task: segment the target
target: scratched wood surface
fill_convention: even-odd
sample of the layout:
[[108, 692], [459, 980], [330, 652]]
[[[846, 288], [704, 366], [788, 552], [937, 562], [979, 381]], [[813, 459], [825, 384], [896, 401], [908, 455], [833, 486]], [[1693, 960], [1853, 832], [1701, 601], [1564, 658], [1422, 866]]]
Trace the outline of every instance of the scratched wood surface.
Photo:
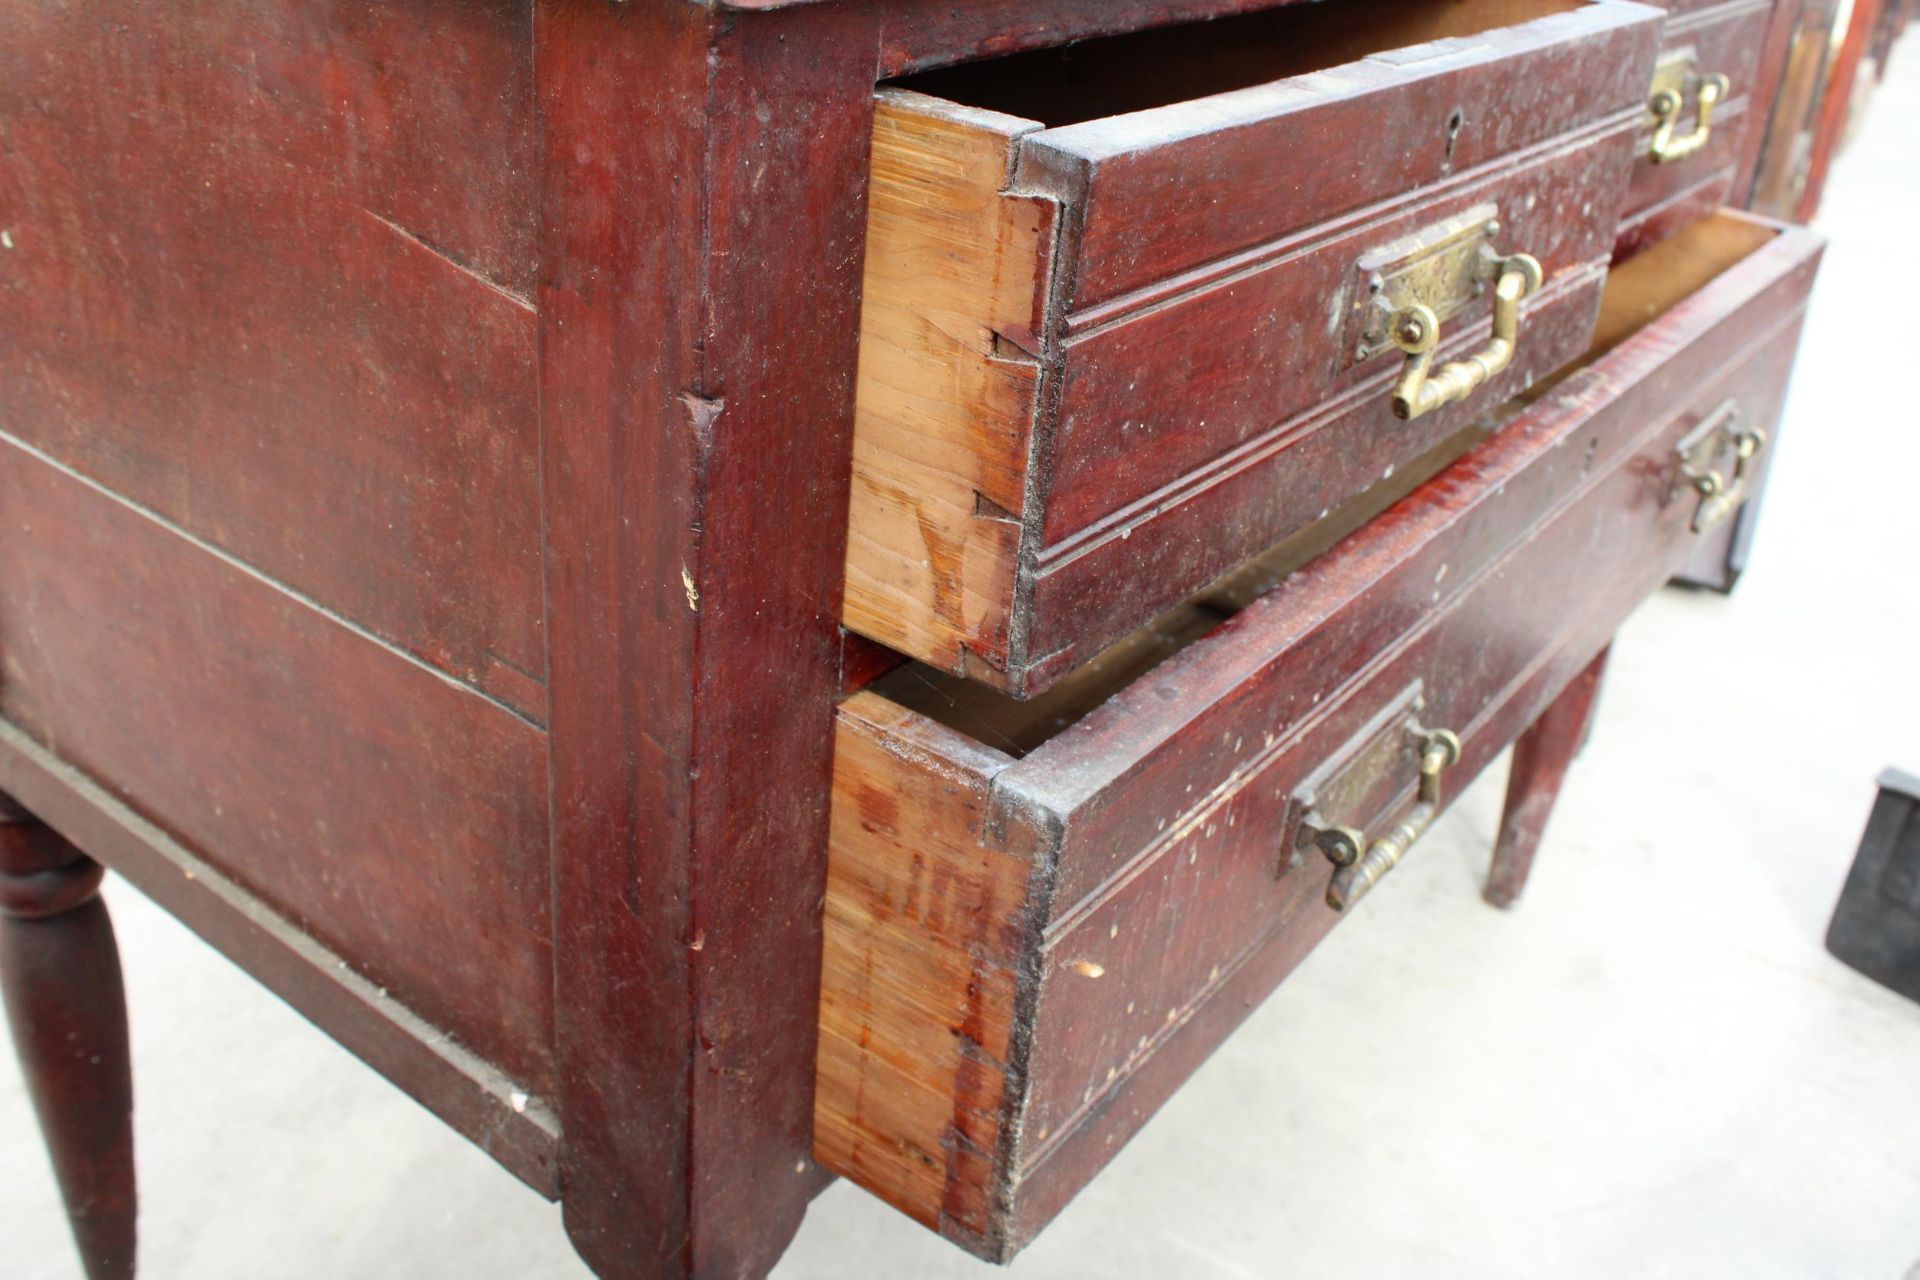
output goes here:
[[[1462, 0], [1439, 8], [1395, 2], [1370, 7], [1310, 6], [924, 73], [883, 92], [876, 127], [845, 620], [850, 628], [941, 667], [1028, 697], [1162, 609], [1415, 458], [1508, 395], [1562, 366], [1585, 349], [1640, 118], [1659, 14], [1645, 7], [1560, 0]], [[1526, 306], [1526, 337], [1511, 368], [1479, 400], [1401, 424], [1387, 405], [1396, 359], [1353, 359], [1356, 263], [1367, 251], [1484, 204], [1498, 212], [1501, 245], [1535, 253], [1552, 283]], [[1485, 341], [1485, 310], [1448, 329], [1447, 355], [1464, 354]], [[1579, 87], [1532, 102], [1540, 83]], [[1306, 170], [1339, 178], [1302, 184]]]
[[0, 713], [357, 966], [359, 972], [542, 1098], [554, 1087], [546, 813], [545, 668], [534, 356], [530, 13], [526, 3], [319, 7], [281, 0], [261, 5], [13, 5], [1, 45], [0, 288]]
[[297, 1], [127, 7], [89, 2], [11, 6], [0, 52], [0, 112], [7, 129], [0, 195], [12, 248], [0, 250], [0, 427], [284, 585], [535, 720], [545, 716], [532, 274], [533, 146], [527, 0], [320, 8]]
[[[1727, 216], [1701, 225], [1619, 272], [1594, 364], [1541, 391], [1498, 432], [1353, 536], [1210, 628], [1202, 617], [1144, 669], [1117, 663], [1104, 698], [1066, 718], [1066, 728], [984, 737], [979, 701], [937, 696], [960, 683], [924, 667], [890, 672], [842, 707], [833, 830], [816, 1157], [979, 1254], [1005, 1259], [1033, 1236], [1336, 919], [1322, 901], [1330, 869], [1316, 852], [1289, 859], [1299, 815], [1294, 790], [1397, 699], [1421, 691], [1420, 721], [1458, 729], [1467, 753], [1446, 781], [1449, 795], [1523, 731], [1606, 643], [1616, 625], [1691, 549], [1694, 493], [1678, 479], [1674, 442], [1728, 397], [1742, 405], [1742, 422], [1773, 422], [1819, 251], [1817, 238]], [[1376, 831], [1411, 803], [1411, 777], [1378, 777], [1343, 819]], [[1003, 984], [1009, 965], [1021, 975], [1008, 1022]], [[1215, 614], [1236, 604], [1229, 594], [1204, 603]], [[915, 797], [903, 811], [889, 811], [886, 796]], [[917, 974], [896, 985], [872, 974]]]

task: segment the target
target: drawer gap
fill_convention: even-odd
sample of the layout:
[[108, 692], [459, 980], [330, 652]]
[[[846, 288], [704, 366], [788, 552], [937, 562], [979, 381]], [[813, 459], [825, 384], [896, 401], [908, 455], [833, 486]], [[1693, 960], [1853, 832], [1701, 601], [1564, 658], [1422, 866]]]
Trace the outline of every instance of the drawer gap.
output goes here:
[[1492, 418], [1470, 425], [1380, 483], [1331, 510], [1324, 518], [1245, 562], [1172, 609], [1118, 641], [1033, 698], [1020, 699], [986, 684], [914, 660], [897, 667], [865, 686], [912, 711], [986, 743], [1016, 760], [1036, 750], [1169, 658], [1198, 641], [1312, 559], [1326, 551], [1446, 467], [1492, 432]]
[[1102, 38], [917, 73], [890, 83], [967, 105], [1024, 117], [1056, 128], [1328, 70], [1392, 51], [1403, 60], [1409, 47], [1472, 36], [1583, 8], [1588, 0], [1359, 0], [1340, 4], [1292, 4], [1265, 11]]

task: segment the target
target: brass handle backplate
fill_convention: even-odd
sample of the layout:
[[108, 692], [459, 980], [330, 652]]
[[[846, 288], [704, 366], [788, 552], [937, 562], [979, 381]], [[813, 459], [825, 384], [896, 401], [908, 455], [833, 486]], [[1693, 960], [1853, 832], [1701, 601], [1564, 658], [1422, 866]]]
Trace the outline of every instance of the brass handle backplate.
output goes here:
[[[1761, 428], [1737, 426], [1734, 408], [1729, 402], [1702, 424], [1711, 430], [1693, 432], [1680, 448], [1680, 476], [1700, 498], [1690, 524], [1693, 532], [1704, 533], [1723, 521], [1744, 502], [1756, 459], [1767, 443], [1767, 435]], [[1731, 476], [1697, 459], [1699, 454], [1714, 449], [1721, 440], [1730, 445], [1733, 463]]]
[[1687, 158], [1705, 147], [1710, 138], [1713, 109], [1730, 93], [1730, 81], [1723, 73], [1701, 77], [1696, 94], [1697, 112], [1693, 130], [1683, 137], [1674, 137], [1684, 106], [1682, 94], [1677, 88], [1665, 87], [1655, 90], [1649, 101], [1649, 109], [1657, 123], [1649, 150], [1654, 164], [1668, 164]]
[[1495, 279], [1492, 336], [1489, 346], [1474, 355], [1431, 369], [1440, 336], [1440, 319], [1428, 306], [1415, 302], [1396, 311], [1390, 320], [1390, 339], [1407, 356], [1391, 402], [1394, 414], [1408, 421], [1466, 397], [1509, 366], [1517, 349], [1519, 302], [1542, 287], [1544, 272], [1536, 258], [1524, 253], [1503, 257], [1489, 253], [1486, 261], [1489, 272]]
[[1418, 788], [1415, 807], [1387, 834], [1370, 842], [1362, 832], [1350, 826], [1327, 826], [1308, 831], [1312, 843], [1337, 867], [1325, 895], [1328, 906], [1337, 911], [1347, 910], [1401, 861], [1407, 851], [1429, 828], [1440, 809], [1440, 775], [1461, 758], [1461, 742], [1450, 730], [1415, 730], [1420, 751]]

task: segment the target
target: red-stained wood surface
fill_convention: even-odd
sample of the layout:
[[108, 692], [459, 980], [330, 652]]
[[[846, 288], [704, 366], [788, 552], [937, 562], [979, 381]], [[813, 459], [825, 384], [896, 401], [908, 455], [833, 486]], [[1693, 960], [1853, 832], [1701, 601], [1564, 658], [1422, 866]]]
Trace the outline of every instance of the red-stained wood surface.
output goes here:
[[527, 0], [320, 6], [301, 0], [127, 6], [88, 1], [12, 6], [0, 46], [0, 118], [7, 120], [0, 197], [10, 247], [0, 249], [0, 429], [534, 720], [544, 717], [539, 468], [532, 303], [534, 185]]
[[1586, 742], [1608, 654], [1604, 649], [1554, 700], [1513, 744], [1503, 815], [1483, 896], [1491, 905], [1511, 908], [1523, 891], [1568, 769]]
[[0, 711], [9, 723], [112, 791], [412, 1009], [544, 1098], [553, 1091], [544, 734], [521, 717], [293, 595], [40, 455], [0, 441], [0, 578], [6, 593], [0, 612]]
[[[1039, 237], [1045, 298], [1030, 333], [996, 332], [994, 345], [943, 354], [912, 391], [886, 381], [914, 328], [893, 317], [861, 399], [874, 458], [899, 454], [903, 435], [933, 459], [974, 450], [1016, 474], [964, 512], [952, 493], [916, 491], [912, 464], [864, 480], [881, 497], [857, 506], [849, 626], [1026, 698], [1212, 579], [1406, 464], [1585, 350], [1645, 99], [1661, 14], [1640, 4], [1458, 3], [1440, 12], [1395, 0], [1361, 23], [1339, 5], [1289, 9], [926, 73], [903, 81], [930, 120], [968, 108], [1003, 112], [1041, 126], [1010, 141], [1009, 209], [1040, 199], [1058, 207], [1059, 238]], [[1367, 254], [1482, 207], [1499, 221], [1498, 249], [1536, 255], [1550, 283], [1524, 306], [1523, 336], [1511, 366], [1467, 402], [1403, 424], [1389, 406], [1402, 358], [1392, 350], [1354, 357]], [[975, 363], [1029, 362], [1040, 375], [1032, 390], [961, 407], [949, 435], [914, 437], [913, 395], [966, 395]], [[1442, 359], [1467, 356], [1487, 342], [1484, 302], [1447, 321]], [[930, 298], [918, 324], [943, 333], [945, 299]], [[1009, 463], [995, 452], [1030, 430], [1034, 444]]]
[[832, 702], [839, 679], [838, 592], [841, 578], [875, 29], [860, 9], [833, 9], [723, 18], [691, 5], [554, 0], [537, 9], [536, 68], [544, 143], [540, 306], [547, 489], [554, 796], [556, 974], [567, 1225], [586, 1260], [605, 1276], [760, 1274], [785, 1246], [817, 1181], [808, 1153]]
[[136, 1202], [131, 1079], [126, 1008], [117, 948], [107, 911], [98, 894], [103, 869], [4, 795], [0, 797], [0, 992], [29, 1095], [34, 1101], [83, 1266], [89, 1280], [132, 1280], [135, 1262]]
[[[940, 5], [459, 0], [122, 6], [16, 5], [0, 65], [0, 783], [92, 858], [115, 869], [540, 1191], [562, 1196], [581, 1252], [606, 1276], [761, 1274], [774, 1263], [822, 1176], [809, 1162], [816, 989], [833, 697], [888, 665], [837, 635], [870, 118], [876, 80], [970, 57], [1269, 7], [1277, 0], [960, 0]], [[1246, 171], [1223, 173], [1220, 206], [1195, 207], [1190, 253], [1160, 226], [1107, 211], [1089, 227], [1090, 301], [1074, 339], [1117, 325], [1135, 286], [1263, 242], [1261, 203], [1287, 194], [1263, 166], [1264, 198]], [[1306, 945], [1297, 931], [1227, 975], [1185, 1033], [1131, 1069], [1107, 1119], [1060, 1136], [1011, 1233], [1029, 1232]], [[84, 905], [62, 916], [58, 963], [17, 985], [49, 1018], [97, 1014], [109, 981], [104, 916]], [[1208, 178], [1154, 148], [1113, 155], [1068, 155], [1088, 191]], [[1584, 321], [1562, 295], [1535, 308], [1535, 337], [1561, 343]], [[1340, 209], [1397, 197], [1392, 165], [1352, 177]], [[1454, 164], [1537, 114], [1465, 121]], [[60, 1095], [49, 1126], [112, 1128], [116, 1111]], [[1532, 712], [1565, 674], [1554, 657], [1508, 703]], [[1136, 804], [1108, 797], [1078, 813], [1076, 837]], [[108, 1212], [95, 1233], [114, 1268], [130, 1245]], [[1138, 805], [1196, 777], [1147, 769]], [[1615, 34], [1646, 29], [1624, 4], [1596, 16]]]
[[[976, 832], [932, 836], [929, 847], [978, 842], [983, 866], [998, 855], [1032, 864], [1032, 886], [1005, 922], [1019, 983], [1011, 1028], [972, 1028], [974, 1071], [955, 1074], [954, 1126], [994, 1144], [971, 1160], [966, 1142], [948, 1149], [947, 1188], [935, 1226], [984, 1256], [1006, 1258], [1043, 1226], [1337, 918], [1322, 902], [1331, 868], [1311, 849], [1290, 860], [1300, 815], [1295, 788], [1388, 708], [1420, 691], [1419, 722], [1458, 730], [1466, 753], [1444, 782], [1450, 796], [1528, 727], [1602, 649], [1625, 614], [1672, 573], [1692, 545], [1696, 493], [1680, 476], [1676, 442], [1729, 399], [1747, 423], [1770, 427], [1778, 411], [1819, 251], [1818, 238], [1725, 217], [1709, 229], [1719, 248], [1677, 247], [1640, 281], [1651, 297], [1683, 290], [1689, 273], [1727, 269], [1637, 333], [1609, 332], [1611, 350], [1522, 410], [1494, 436], [1357, 534], [1025, 755], [1010, 757], [987, 736], [945, 764], [961, 788], [976, 778], [985, 797]], [[877, 947], [921, 918], [964, 919], [971, 879], [925, 886], [903, 872], [908, 897], [869, 905]], [[889, 1100], [836, 1082], [833, 1096], [858, 1098], [847, 1172], [862, 1149], [917, 1142], [937, 1161], [940, 1136], [892, 1132]], [[1388, 827], [1413, 799], [1411, 771], [1377, 778], [1345, 820], [1372, 832]], [[856, 1037], [860, 1052], [834, 1059], [843, 1074], [869, 1053], [879, 1074], [910, 1046]], [[921, 758], [972, 722], [964, 715], [918, 736]], [[835, 952], [858, 956], [861, 909], [852, 910]], [[976, 986], [996, 990], [1001, 973], [983, 943]], [[860, 696], [861, 718], [901, 679], [890, 676]], [[980, 923], [982, 936], [1006, 945], [997, 916]], [[885, 830], [885, 814], [875, 806], [859, 829]], [[876, 1014], [862, 1036], [899, 1023]], [[902, 1009], [934, 997], [913, 989]], [[1643, 320], [1629, 304], [1617, 324]]]
[[1654, 117], [1646, 114], [1637, 147], [1637, 158], [1617, 234], [1616, 259], [1621, 259], [1730, 203], [1741, 203], [1734, 198], [1758, 137], [1764, 132], [1773, 78], [1768, 60], [1774, 0], [1735, 0], [1713, 5], [1667, 5], [1670, 14], [1662, 29], [1661, 54], [1689, 56], [1689, 77], [1683, 88], [1682, 119], [1675, 136], [1684, 139], [1694, 126], [1699, 77], [1718, 74], [1728, 77], [1729, 93], [1714, 109], [1708, 143], [1698, 152], [1670, 163], [1656, 163], [1650, 152]]
[[[1626, 3], [1571, 3], [1556, 13], [1554, 0], [1488, 12], [1514, 24], [1466, 35], [1410, 40], [1408, 50], [1377, 49], [1381, 36], [1371, 34], [1360, 49], [1373, 55], [1341, 67], [1338, 38], [1324, 35], [1332, 52], [1296, 51], [1305, 73], [1290, 82], [1284, 60], [1269, 80], [1204, 103], [1187, 103], [1049, 129], [1025, 140], [1014, 184], [1055, 195], [1070, 209], [1064, 239], [1072, 258], [1062, 273], [1060, 311], [1072, 317], [1191, 268], [1346, 212], [1393, 199], [1582, 129], [1624, 108], [1643, 104], [1659, 14], [1646, 6]], [[1312, 41], [1316, 32], [1287, 11], [1263, 20], [1284, 40]], [[1022, 113], [1019, 98], [982, 104]], [[1301, 182], [1300, 173], [1323, 174], [1321, 181]]]
[[[1060, 825], [1037, 1018], [1028, 1059], [1029, 1107], [1012, 1185], [1030, 1193], [1016, 1207], [1008, 1239], [1023, 1240], [1050, 1218], [1246, 1010], [1245, 1001], [1222, 997], [1237, 967], [1265, 968], [1270, 985], [1334, 919], [1319, 902], [1326, 867], [1307, 862], [1306, 884], [1259, 893], [1253, 871], [1290, 845], [1274, 807], [1309, 764], [1324, 758], [1417, 675], [1426, 687], [1422, 722], [1459, 728], [1468, 752], [1447, 785], [1451, 794], [1522, 730], [1603, 644], [1626, 611], [1667, 576], [1689, 544], [1686, 498], [1673, 498], [1672, 442], [1730, 392], [1764, 422], [1776, 411], [1813, 262], [1810, 239], [1794, 238], [1622, 349], [1321, 562], [1302, 571], [1222, 630], [995, 780], [1001, 811]], [[1236, 749], [1271, 735], [1288, 745], [1264, 755], [1278, 761], [1196, 825], [1187, 816], [1208, 780], [1246, 768]], [[1473, 575], [1494, 547], [1535, 526], [1496, 571]], [[1109, 1066], [1149, 1075], [1144, 1088], [1099, 1084]], [[1547, 522], [1548, 511], [1570, 489], [1588, 492], [1581, 510]], [[1567, 431], [1544, 457], [1528, 458], [1527, 436]], [[1365, 688], [1327, 709], [1327, 690]], [[1171, 846], [1159, 836], [1163, 825], [1187, 833]], [[1105, 976], [1089, 981], [1081, 969], [1091, 961]]]

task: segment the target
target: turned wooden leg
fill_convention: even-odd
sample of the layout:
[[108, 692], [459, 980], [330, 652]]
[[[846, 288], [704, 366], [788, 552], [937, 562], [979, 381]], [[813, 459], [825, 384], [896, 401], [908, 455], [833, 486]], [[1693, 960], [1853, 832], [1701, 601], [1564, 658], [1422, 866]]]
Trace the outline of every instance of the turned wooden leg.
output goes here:
[[134, 1276], [136, 1203], [131, 1120], [131, 1079], [125, 1002], [117, 949], [106, 907], [97, 894], [103, 869], [5, 797], [0, 797], [0, 986], [10, 1027], [87, 1275], [94, 1280]]
[[1567, 770], [1585, 742], [1608, 652], [1603, 649], [1522, 735], [1514, 745], [1503, 818], [1484, 895], [1487, 902], [1502, 908], [1511, 906], [1523, 890]]

